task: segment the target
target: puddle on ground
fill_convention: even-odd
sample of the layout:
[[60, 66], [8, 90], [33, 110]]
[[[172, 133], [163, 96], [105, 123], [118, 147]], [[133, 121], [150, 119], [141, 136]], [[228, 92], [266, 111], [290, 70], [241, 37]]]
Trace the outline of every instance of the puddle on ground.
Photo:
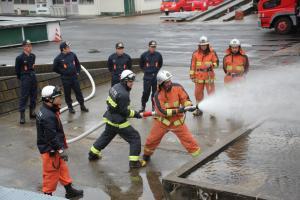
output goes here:
[[300, 198], [300, 137], [300, 122], [282, 121], [268, 121], [254, 131], [249, 135], [239, 140], [226, 150], [194, 172], [188, 176], [188, 179], [203, 183], [208, 183], [221, 187], [225, 185], [232, 188], [240, 188], [254, 195], [260, 194], [287, 200], [291, 199], [295, 200]]

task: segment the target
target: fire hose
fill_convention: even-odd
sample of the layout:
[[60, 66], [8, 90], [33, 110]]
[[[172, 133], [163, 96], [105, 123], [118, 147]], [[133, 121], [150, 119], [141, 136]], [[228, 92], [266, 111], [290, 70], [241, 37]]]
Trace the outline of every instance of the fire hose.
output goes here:
[[[67, 140], [67, 143], [70, 144], [78, 141], [86, 137], [92, 133], [96, 130], [102, 127], [107, 123], [104, 122], [102, 122], [100, 123], [86, 131], [80, 135], [74, 138]], [[139, 114], [144, 118], [151, 117], [151, 116], [155, 116], [157, 114], [153, 111], [147, 111], [149, 112], [144, 112]], [[198, 107], [198, 105], [196, 106], [191, 106], [185, 107], [184, 111], [189, 111], [195, 109], [199, 108]]]
[[[86, 137], [92, 133], [96, 130], [102, 127], [106, 124], [105, 122], [101, 122], [78, 136], [74, 138], [67, 140], [67, 143], [70, 144], [80, 140]], [[90, 95], [83, 99], [85, 100], [83, 101], [87, 101], [91, 99], [95, 94], [96, 89], [94, 80], [93, 79], [89, 72], [81, 65], [81, 69], [85, 72], [89, 79], [92, 85], [92, 91]], [[151, 111], [147, 112], [140, 113], [142, 117], [147, 118], [145, 117], [155, 116], [156, 114], [155, 112]], [[189, 111], [198, 108], [198, 104], [197, 106], [191, 106], [185, 107], [185, 111]], [[61, 109], [60, 110], [61, 113], [69, 109], [68, 108], [67, 106]], [[80, 103], [77, 102], [73, 102], [72, 106], [76, 106]]]

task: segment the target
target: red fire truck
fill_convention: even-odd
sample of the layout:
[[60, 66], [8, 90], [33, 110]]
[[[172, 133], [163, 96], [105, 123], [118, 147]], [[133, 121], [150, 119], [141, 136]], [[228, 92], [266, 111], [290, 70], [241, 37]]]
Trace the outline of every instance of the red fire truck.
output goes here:
[[277, 33], [281, 34], [285, 34], [289, 33], [293, 30], [298, 29], [296, 28], [300, 26], [300, 12], [299, 14], [300, 6], [300, 0], [260, 0], [258, 3], [259, 26], [263, 28], [274, 28]]

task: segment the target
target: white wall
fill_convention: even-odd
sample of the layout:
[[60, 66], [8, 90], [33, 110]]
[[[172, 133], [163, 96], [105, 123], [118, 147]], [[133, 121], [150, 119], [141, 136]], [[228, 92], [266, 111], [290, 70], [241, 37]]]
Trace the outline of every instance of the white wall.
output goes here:
[[141, 12], [153, 10], [159, 10], [160, 8], [161, 0], [135, 0], [135, 7], [137, 12]]
[[94, 5], [96, 4], [78, 4], [79, 14], [80, 15], [100, 15], [100, 9], [96, 6]]
[[97, 0], [95, 1], [100, 1], [100, 11], [103, 12], [112, 12], [110, 13], [118, 12], [116, 13], [122, 12], [123, 14], [124, 10], [124, 0]]

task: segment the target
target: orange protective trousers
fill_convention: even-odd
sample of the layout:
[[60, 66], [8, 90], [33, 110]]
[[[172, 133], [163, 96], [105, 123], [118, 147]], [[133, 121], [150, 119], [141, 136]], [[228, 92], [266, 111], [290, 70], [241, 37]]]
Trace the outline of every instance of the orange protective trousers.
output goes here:
[[204, 98], [204, 89], [206, 88], [207, 93], [208, 95], [212, 95], [215, 91], [215, 87], [214, 83], [195, 83], [195, 95], [196, 101], [197, 103], [201, 102]]
[[146, 142], [144, 150], [144, 155], [152, 155], [155, 150], [160, 143], [164, 135], [169, 131], [171, 131], [175, 133], [175, 134], [179, 139], [181, 143], [186, 149], [188, 152], [192, 154], [200, 150], [200, 148], [192, 134], [189, 130], [185, 124], [178, 126], [173, 125], [167, 126], [156, 120], [154, 120], [152, 128], [146, 140]]
[[69, 174], [68, 166], [64, 160], [60, 158], [59, 154], [57, 152], [54, 157], [50, 157], [49, 153], [45, 153], [41, 155], [42, 159], [43, 173], [43, 184], [42, 191], [45, 193], [53, 193], [56, 189], [58, 182], [65, 186], [73, 182]]

